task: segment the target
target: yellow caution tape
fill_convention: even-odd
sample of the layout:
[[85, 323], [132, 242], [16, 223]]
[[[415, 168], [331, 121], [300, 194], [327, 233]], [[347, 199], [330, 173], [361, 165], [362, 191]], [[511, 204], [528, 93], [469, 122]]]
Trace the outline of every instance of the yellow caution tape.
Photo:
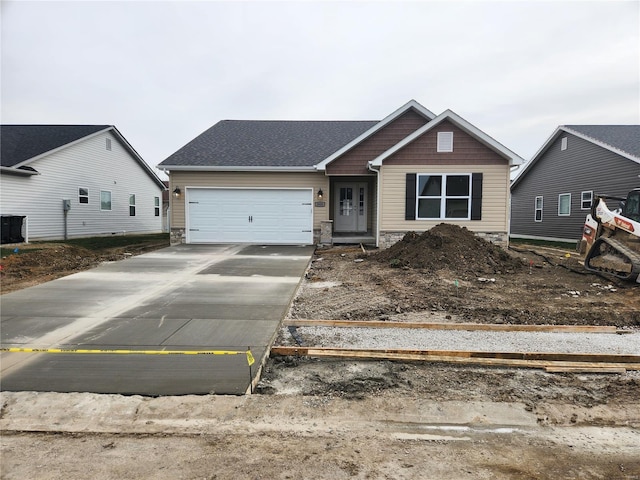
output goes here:
[[191, 351], [185, 350], [181, 351], [175, 350], [132, 350], [110, 349], [67, 349], [45, 348], [0, 348], [0, 352], [21, 353], [43, 353], [66, 354], [127, 354], [150, 355], [233, 355], [246, 354], [248, 365], [251, 366], [255, 360], [250, 350], [244, 351], [205, 350], [197, 350]]

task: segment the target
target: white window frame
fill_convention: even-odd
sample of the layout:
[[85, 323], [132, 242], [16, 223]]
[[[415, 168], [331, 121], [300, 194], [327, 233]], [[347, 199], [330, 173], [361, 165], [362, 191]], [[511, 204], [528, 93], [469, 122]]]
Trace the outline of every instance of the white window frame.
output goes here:
[[[537, 222], [542, 222], [543, 220], [543, 196], [536, 196], [534, 202], [534, 221]], [[538, 219], [537, 213], [540, 212], [540, 218]], [[539, 207], [538, 204], [538, 199], [539, 201]]]
[[[112, 192], [108, 190], [101, 190], [100, 193], [100, 210], [103, 211], [111, 211], [112, 209]], [[103, 208], [103, 194], [107, 194], [109, 195], [109, 199], [108, 204], [109, 202], [109, 208]]]
[[[582, 191], [581, 194], [581, 210], [590, 210], [593, 203], [593, 191]], [[585, 200], [585, 194], [589, 195], [587, 200]], [[588, 206], [585, 206], [585, 202], [588, 202]]]
[[568, 146], [568, 139], [566, 136], [561, 138], [561, 151], [563, 151], [567, 150]]
[[[571, 193], [564, 193], [558, 195], [558, 216], [570, 216], [571, 214]], [[567, 213], [562, 213], [561, 210], [562, 201], [562, 197], [568, 197], [568, 206], [569, 208]]]
[[454, 142], [453, 136], [454, 136], [452, 131], [447, 131], [445, 132], [438, 132], [437, 137], [437, 152], [441, 152], [445, 153], [449, 152], [453, 152], [453, 140]]
[[155, 198], [154, 196], [154, 216], [159, 217], [160, 215], [160, 197], [156, 196]]
[[[451, 173], [447, 174], [441, 173], [418, 173], [416, 176], [416, 203], [415, 208], [416, 216], [416, 220], [456, 220], [463, 221], [471, 219], [472, 189], [472, 173]], [[419, 191], [420, 187], [420, 176], [427, 176], [434, 177], [438, 176], [442, 178], [442, 189], [440, 196], [421, 196]], [[446, 196], [447, 177], [465, 176], [468, 177], [468, 195], [464, 196]], [[440, 217], [419, 217], [419, 204], [421, 199], [436, 199], [440, 198]], [[446, 208], [447, 200], [454, 200], [456, 199], [463, 199], [467, 200], [467, 213], [466, 217], [446, 217]]]
[[[88, 205], [90, 201], [89, 196], [89, 189], [85, 187], [78, 187], [78, 203], [81, 205]], [[86, 198], [86, 202], [82, 202], [84, 201], [80, 200], [84, 198]], [[86, 195], [81, 192], [82, 190], [86, 191]]]
[[136, 216], [136, 195], [134, 194], [129, 194], [129, 216], [134, 217]]

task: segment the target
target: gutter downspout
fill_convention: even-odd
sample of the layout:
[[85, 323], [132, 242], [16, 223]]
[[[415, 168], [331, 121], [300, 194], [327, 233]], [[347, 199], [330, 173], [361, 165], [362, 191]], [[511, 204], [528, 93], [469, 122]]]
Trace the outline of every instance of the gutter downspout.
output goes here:
[[379, 248], [380, 226], [380, 170], [374, 169], [369, 161], [367, 164], [368, 171], [369, 170], [376, 173], [376, 234], [376, 247]]

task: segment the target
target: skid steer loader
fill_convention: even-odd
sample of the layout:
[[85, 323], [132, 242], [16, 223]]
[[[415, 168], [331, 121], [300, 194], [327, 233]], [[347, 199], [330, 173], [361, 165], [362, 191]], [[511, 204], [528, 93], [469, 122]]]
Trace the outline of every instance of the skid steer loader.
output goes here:
[[[623, 198], [603, 195], [596, 196], [592, 205], [591, 212], [587, 216], [580, 245], [580, 252], [585, 254], [584, 266], [587, 270], [598, 272], [622, 279], [640, 283], [640, 187], [629, 192], [627, 198]], [[605, 201], [607, 199], [621, 201], [621, 207], [611, 211]]]

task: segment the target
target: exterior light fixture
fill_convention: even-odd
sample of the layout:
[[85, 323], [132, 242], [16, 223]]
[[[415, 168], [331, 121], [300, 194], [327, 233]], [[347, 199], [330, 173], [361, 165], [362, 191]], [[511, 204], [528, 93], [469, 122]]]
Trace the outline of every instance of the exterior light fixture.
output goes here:
[[177, 187], [173, 190], [173, 194], [175, 198], [179, 198], [181, 195], [181, 189], [178, 187]]
[[323, 193], [322, 189], [319, 189], [317, 193], [317, 198], [320, 200], [324, 199], [323, 198]]

